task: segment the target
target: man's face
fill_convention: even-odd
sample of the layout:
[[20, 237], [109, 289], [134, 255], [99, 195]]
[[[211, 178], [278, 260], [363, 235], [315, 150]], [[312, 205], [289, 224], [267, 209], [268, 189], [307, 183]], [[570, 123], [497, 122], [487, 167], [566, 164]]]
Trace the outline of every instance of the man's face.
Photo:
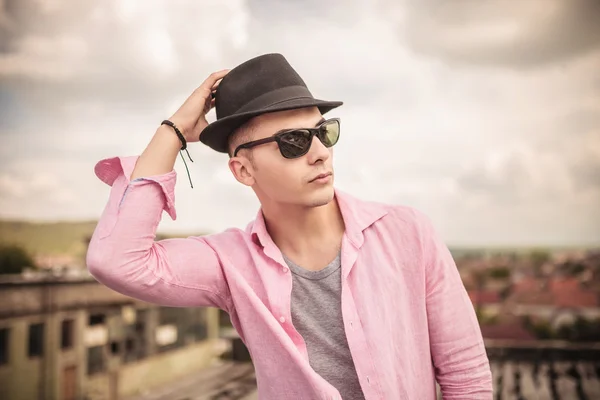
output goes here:
[[[334, 198], [333, 179], [333, 149], [325, 147], [319, 139], [315, 136], [307, 154], [296, 159], [287, 159], [282, 156], [276, 142], [267, 143], [248, 149], [241, 150], [237, 157], [230, 159], [230, 168], [239, 181], [253, 188], [262, 204], [285, 204], [312, 207], [324, 205], [330, 202]], [[254, 128], [251, 140], [256, 140], [269, 137], [284, 129], [305, 128], [312, 128], [320, 124], [324, 120], [317, 107], [306, 108], [265, 114], [255, 118], [252, 122]], [[323, 174], [332, 174], [324, 179], [314, 179]], [[248, 158], [248, 152], [252, 152], [252, 162]]]

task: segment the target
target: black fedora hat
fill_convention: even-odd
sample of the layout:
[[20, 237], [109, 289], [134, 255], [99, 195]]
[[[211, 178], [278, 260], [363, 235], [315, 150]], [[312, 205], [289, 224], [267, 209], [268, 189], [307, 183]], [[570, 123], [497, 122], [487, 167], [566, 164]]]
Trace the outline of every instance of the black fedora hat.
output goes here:
[[222, 80], [215, 93], [216, 120], [208, 125], [200, 134], [200, 141], [218, 152], [228, 153], [228, 136], [239, 127], [252, 118], [265, 113], [317, 106], [322, 115], [344, 103], [340, 101], [327, 101], [316, 99], [311, 94], [303, 80], [282, 55], [277, 53], [270, 53], [253, 58], [232, 69]]

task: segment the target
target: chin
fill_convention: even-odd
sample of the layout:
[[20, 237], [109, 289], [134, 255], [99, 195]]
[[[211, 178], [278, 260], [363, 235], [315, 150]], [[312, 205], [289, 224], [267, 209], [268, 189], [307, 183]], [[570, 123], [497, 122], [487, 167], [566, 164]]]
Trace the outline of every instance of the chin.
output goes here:
[[330, 203], [334, 198], [334, 190], [333, 186], [330, 186], [319, 189], [321, 190], [316, 191], [310, 195], [307, 202], [309, 207], [318, 207], [326, 205]]

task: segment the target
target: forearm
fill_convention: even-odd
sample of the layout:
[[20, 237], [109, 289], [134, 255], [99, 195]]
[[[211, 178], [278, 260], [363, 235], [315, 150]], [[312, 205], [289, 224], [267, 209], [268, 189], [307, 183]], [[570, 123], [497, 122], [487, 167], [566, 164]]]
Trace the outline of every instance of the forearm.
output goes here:
[[173, 194], [176, 178], [174, 171], [161, 175], [150, 176], [138, 181], [132, 182], [125, 178], [132, 173], [137, 157], [105, 159], [97, 165], [96, 172], [103, 181], [112, 186], [108, 202], [91, 239], [86, 258], [88, 270], [100, 283], [122, 294], [151, 303], [174, 307], [211, 306], [227, 310], [231, 308], [228, 289], [223, 276], [220, 263], [211, 247], [207, 245], [202, 237], [179, 238], [154, 241], [163, 209], [174, 219], [176, 215]]
[[493, 392], [491, 371], [479, 325], [471, 302], [468, 296], [451, 253], [426, 216], [419, 213], [422, 236], [422, 254], [425, 268], [427, 297], [426, 302], [431, 352], [436, 371], [436, 378], [441, 387], [444, 400], [464, 400], [468, 399], [483, 400], [491, 399]]
[[142, 177], [165, 174], [173, 170], [176, 158], [182, 145], [180, 141], [172, 128], [162, 124], [157, 130], [150, 142], [139, 158], [130, 178], [132, 180]]

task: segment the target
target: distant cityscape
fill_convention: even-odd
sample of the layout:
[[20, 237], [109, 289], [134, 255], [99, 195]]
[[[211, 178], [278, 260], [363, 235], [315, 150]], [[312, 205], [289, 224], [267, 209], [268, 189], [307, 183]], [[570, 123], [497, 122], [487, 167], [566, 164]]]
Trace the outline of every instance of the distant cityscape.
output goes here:
[[465, 286], [476, 310], [484, 337], [492, 339], [504, 339], [517, 340], [554, 339], [572, 341], [593, 341], [600, 342], [600, 249], [579, 250], [533, 250], [529, 252], [463, 252], [454, 256]]
[[[85, 268], [85, 252], [94, 226], [92, 222], [44, 226], [38, 230], [34, 224], [0, 222], [0, 296], [6, 300], [0, 308], [0, 399], [122, 399], [133, 400], [156, 399], [256, 399], [255, 380], [250, 357], [230, 324], [226, 313], [213, 309], [172, 309], [150, 305], [113, 292], [94, 281]], [[517, 399], [588, 400], [600, 398], [600, 246], [596, 248], [470, 249], [451, 249], [461, 277], [479, 320], [494, 378], [495, 400]], [[23, 386], [19, 376], [30, 376], [34, 384]], [[172, 366], [168, 375], [159, 367], [165, 362]], [[158, 234], [156, 240], [174, 236]]]
[[[450, 248], [463, 282], [476, 310], [484, 337], [491, 339], [522, 340], [554, 340], [600, 342], [600, 246], [589, 248], [461, 248]], [[88, 276], [85, 266], [85, 254], [94, 226], [93, 221], [51, 224], [40, 224], [10, 221], [0, 221], [0, 244], [8, 242], [27, 253], [36, 268], [25, 268], [23, 278], [45, 275], [72, 277]], [[158, 233], [156, 240], [177, 236]], [[51, 237], [53, 228], [58, 231], [62, 238]], [[55, 243], [56, 252], [47, 243]]]

